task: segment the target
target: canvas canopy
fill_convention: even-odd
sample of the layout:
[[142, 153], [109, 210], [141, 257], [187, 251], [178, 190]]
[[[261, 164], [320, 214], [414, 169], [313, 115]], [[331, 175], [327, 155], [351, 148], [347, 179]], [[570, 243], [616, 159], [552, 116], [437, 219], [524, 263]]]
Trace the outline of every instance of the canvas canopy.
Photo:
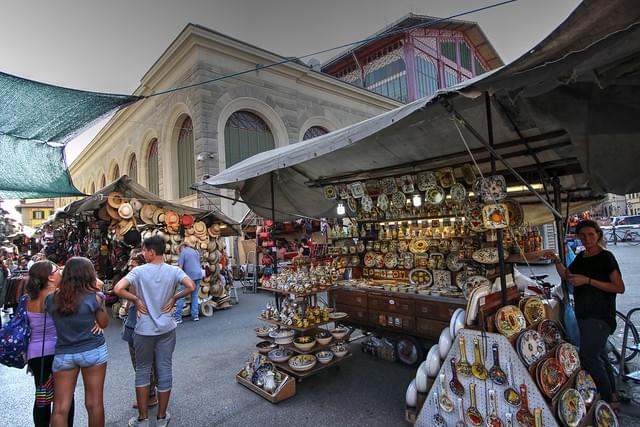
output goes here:
[[[520, 185], [522, 180], [543, 185], [542, 193], [550, 192], [552, 179], [557, 176], [562, 190], [563, 212], [567, 201], [576, 209], [582, 209], [607, 192], [621, 194], [640, 191], [640, 176], [636, 172], [639, 163], [640, 107], [640, 3], [629, 0], [614, 0], [609, 2], [585, 1], [552, 33], [534, 48], [510, 64], [492, 72], [378, 116], [314, 139], [264, 152], [238, 163], [205, 181], [206, 185], [235, 189], [246, 203], [260, 215], [271, 217], [271, 172], [274, 176], [274, 195], [277, 219], [286, 219], [293, 213], [316, 217], [335, 217], [335, 202], [324, 198], [321, 186], [332, 183], [348, 182], [461, 165], [472, 161], [463, 141], [467, 143], [484, 174], [490, 173], [489, 135], [488, 122], [492, 125], [495, 152], [510, 165], [497, 161], [497, 172], [505, 176], [509, 186]], [[532, 224], [552, 221], [548, 211], [530, 191], [512, 193], [525, 206], [526, 220]]]
[[41, 83], [0, 72], [0, 159], [0, 197], [10, 199], [71, 196], [83, 194], [73, 185], [68, 172], [64, 156], [64, 147], [67, 142], [101, 117], [140, 98], [134, 96], [106, 94], [76, 90]]
[[174, 211], [180, 214], [190, 214], [199, 219], [206, 218], [212, 218], [217, 222], [227, 224], [226, 228], [221, 229], [221, 236], [233, 236], [241, 234], [241, 230], [238, 224], [221, 212], [215, 212], [169, 202], [148, 191], [142, 186], [134, 181], [125, 174], [117, 180], [106, 186], [94, 194], [69, 204], [57, 212], [51, 222], [61, 221], [79, 213], [92, 212], [103, 206], [107, 201], [109, 193], [117, 191], [123, 194], [126, 201], [134, 197], [144, 204], [152, 204], [161, 208]]

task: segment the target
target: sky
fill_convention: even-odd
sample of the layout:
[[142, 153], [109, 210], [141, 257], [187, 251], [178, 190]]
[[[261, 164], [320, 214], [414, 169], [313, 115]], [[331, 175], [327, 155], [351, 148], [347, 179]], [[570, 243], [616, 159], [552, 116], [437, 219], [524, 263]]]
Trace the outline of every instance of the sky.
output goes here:
[[[188, 23], [198, 24], [284, 56], [300, 56], [365, 38], [410, 12], [440, 17], [446, 17], [492, 4], [499, 0], [179, 0], [36, 0], [22, 1], [0, 0], [4, 18], [0, 30], [0, 71], [56, 85], [94, 91], [129, 94], [135, 90], [144, 74]], [[533, 47], [559, 25], [580, 2], [576, 0], [520, 0], [496, 8], [456, 18], [478, 22], [505, 63], [512, 61]], [[103, 121], [68, 144], [66, 154], [68, 162], [72, 161], [107, 121]], [[317, 56], [322, 62], [340, 51]]]

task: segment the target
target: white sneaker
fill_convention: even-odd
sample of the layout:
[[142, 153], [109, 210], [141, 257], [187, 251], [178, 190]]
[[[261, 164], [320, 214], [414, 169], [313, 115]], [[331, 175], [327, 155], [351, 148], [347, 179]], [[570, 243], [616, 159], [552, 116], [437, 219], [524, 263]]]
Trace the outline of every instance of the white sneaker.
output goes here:
[[147, 418], [143, 420], [139, 420], [137, 416], [133, 416], [135, 417], [130, 418], [128, 424], [129, 427], [149, 427], [149, 419]]
[[169, 411], [166, 411], [166, 415], [165, 418], [161, 419], [157, 418], [156, 422], [156, 426], [159, 427], [164, 427], [168, 426], [169, 422], [171, 418]]

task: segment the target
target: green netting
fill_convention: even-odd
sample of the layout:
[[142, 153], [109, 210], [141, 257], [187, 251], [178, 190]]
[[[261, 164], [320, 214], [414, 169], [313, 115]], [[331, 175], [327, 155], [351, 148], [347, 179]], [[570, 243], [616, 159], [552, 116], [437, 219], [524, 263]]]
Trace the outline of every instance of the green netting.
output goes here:
[[67, 170], [63, 152], [65, 144], [81, 131], [98, 119], [116, 109], [139, 99], [134, 96], [106, 94], [69, 89], [36, 82], [0, 72], [0, 164], [0, 198], [30, 198], [71, 196], [81, 194], [73, 185]]

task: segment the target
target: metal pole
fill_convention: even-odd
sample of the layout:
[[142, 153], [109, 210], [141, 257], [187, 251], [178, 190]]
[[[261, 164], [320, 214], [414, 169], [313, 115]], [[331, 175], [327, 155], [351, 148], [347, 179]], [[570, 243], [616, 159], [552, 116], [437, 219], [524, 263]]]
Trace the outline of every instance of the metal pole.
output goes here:
[[[563, 263], [566, 259], [566, 255], [564, 243], [565, 229], [564, 231], [565, 221], [561, 218], [555, 218], [555, 223], [557, 236], [558, 254]], [[561, 189], [559, 177], [555, 176], [551, 180], [552, 182], [555, 208], [560, 212], [562, 208], [561, 203]], [[561, 282], [565, 299], [565, 303], [569, 303], [568, 292], [568, 287], [565, 279], [561, 278]], [[568, 208], [569, 200], [568, 198], [567, 203], [567, 210]]]
[[[271, 214], [272, 226], [270, 236], [271, 240], [275, 243], [273, 232], [275, 228], [275, 205], [274, 182], [274, 174], [273, 170], [270, 174], [270, 178], [271, 200]], [[277, 274], [277, 256], [276, 256], [273, 263], [273, 270], [274, 274]], [[271, 257], [273, 254], [274, 247], [271, 247], [269, 256]]]
[[[507, 289], [505, 269], [504, 247], [503, 242], [504, 235], [502, 229], [498, 229], [496, 232], [497, 242], [497, 246], [499, 261], [499, 273], [501, 284], [501, 296], [502, 306], [507, 305]], [[485, 102], [487, 123], [488, 143], [492, 149], [494, 145], [494, 137], [492, 119], [491, 101], [489, 93], [485, 91]], [[492, 151], [490, 159], [491, 165], [491, 173], [495, 175], [496, 167], [496, 160]]]

